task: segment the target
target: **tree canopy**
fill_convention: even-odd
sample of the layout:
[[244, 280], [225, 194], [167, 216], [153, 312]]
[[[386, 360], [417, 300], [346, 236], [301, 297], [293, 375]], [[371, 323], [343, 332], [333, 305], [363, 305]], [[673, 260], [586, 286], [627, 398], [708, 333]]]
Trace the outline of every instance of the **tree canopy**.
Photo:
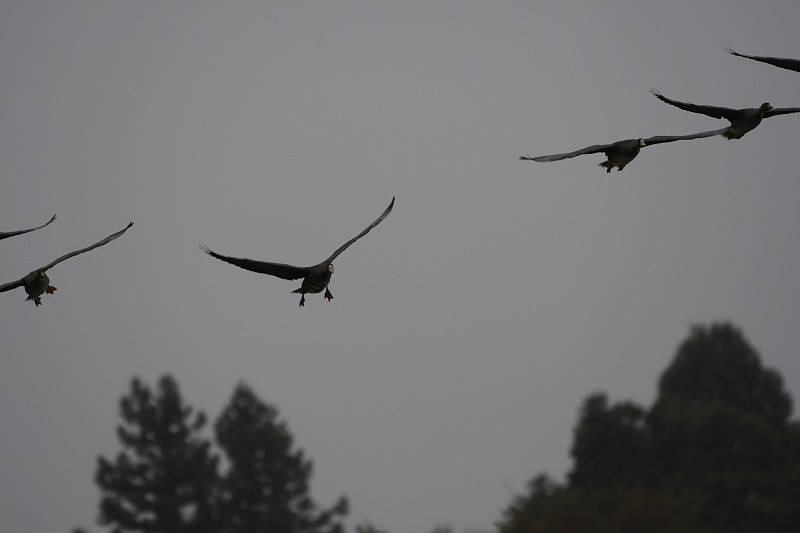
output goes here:
[[240, 384], [235, 390], [229, 404], [223, 411], [215, 425], [217, 441], [231, 464], [221, 483], [222, 495], [221, 505], [226, 524], [225, 533], [288, 533], [312, 531], [323, 533], [340, 533], [343, 527], [336, 517], [347, 515], [348, 503], [343, 497], [329, 510], [319, 511], [310, 496], [308, 483], [312, 474], [313, 463], [305, 459], [303, 450], [292, 450], [293, 438], [285, 424], [277, 419], [278, 414], [276, 409], [261, 402], [247, 385]]
[[786, 532], [800, 522], [800, 424], [789, 421], [793, 403], [778, 372], [764, 367], [757, 351], [748, 343], [739, 329], [728, 323], [692, 327], [658, 382], [658, 396], [649, 410], [628, 401], [610, 404], [606, 393], [598, 392], [588, 395], [580, 409], [571, 450], [573, 465], [563, 486], [542, 473], [530, 482], [527, 493], [516, 498], [508, 507], [497, 527], [501, 533], [636, 531], [665, 532]]
[[[278, 409], [262, 402], [248, 386], [240, 383], [214, 426], [220, 456], [210, 440], [202, 435], [207, 418], [183, 402], [177, 383], [171, 376], [165, 375], [159, 381], [155, 392], [138, 378], [132, 379], [130, 392], [120, 400], [120, 413], [123, 422], [116, 431], [123, 449], [113, 461], [99, 456], [95, 480], [101, 491], [99, 525], [111, 526], [111, 532], [175, 533], [341, 533], [341, 520], [348, 512], [347, 500], [343, 496], [331, 509], [321, 510], [310, 495], [311, 461], [306, 459], [302, 450], [293, 448], [293, 438], [286, 424], [278, 420]], [[220, 457], [228, 469], [219, 472]]]
[[103, 494], [100, 503], [100, 524], [114, 526], [113, 531], [138, 531], [152, 533], [173, 533], [213, 531], [209, 522], [212, 490], [216, 479], [217, 458], [210, 452], [210, 443], [198, 436], [206, 421], [203, 412], [193, 416], [193, 408], [184, 405], [176, 382], [171, 376], [163, 376], [159, 382], [158, 391], [154, 392], [137, 378], [132, 379], [130, 394], [120, 400], [120, 413], [124, 423], [117, 428], [118, 438], [126, 450], [119, 453], [113, 462], [102, 457], [98, 458], [96, 481]]
[[777, 425], [786, 425], [792, 410], [792, 398], [783, 388], [783, 379], [777, 371], [763, 367], [760, 356], [744, 337], [739, 329], [728, 323], [719, 323], [708, 327], [696, 326], [692, 327], [688, 338], [681, 343], [671, 365], [663, 372], [658, 385], [659, 399], [673, 396], [700, 403], [713, 402], [723, 404], [742, 412], [751, 413], [764, 420]]

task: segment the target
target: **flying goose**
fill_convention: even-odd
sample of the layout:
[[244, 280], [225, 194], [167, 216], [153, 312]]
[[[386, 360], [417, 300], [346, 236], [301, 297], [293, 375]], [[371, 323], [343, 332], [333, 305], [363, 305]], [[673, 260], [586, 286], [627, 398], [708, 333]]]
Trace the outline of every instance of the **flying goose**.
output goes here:
[[715, 118], [728, 120], [732, 123], [721, 135], [728, 139], [739, 139], [759, 125], [763, 119], [778, 115], [800, 112], [800, 108], [775, 108], [767, 102], [761, 104], [760, 108], [733, 109], [729, 108], [694, 104], [689, 102], [682, 102], [669, 99], [653, 88], [649, 91], [660, 100], [666, 103], [687, 111], [706, 115]]
[[16, 288], [22, 286], [28, 295], [26, 301], [32, 300], [37, 307], [41, 304], [40, 296], [45, 293], [52, 294], [57, 289], [49, 284], [49, 279], [45, 272], [62, 261], [104, 245], [118, 238], [132, 226], [134, 222], [130, 222], [127, 227], [87, 247], [66, 254], [56, 259], [44, 267], [31, 272], [19, 280], [0, 285], [0, 292], [8, 291]]
[[394, 197], [384, 212], [373, 222], [355, 237], [351, 239], [341, 246], [329, 257], [324, 261], [314, 266], [308, 267], [301, 267], [278, 263], [267, 262], [243, 258], [231, 257], [215, 253], [203, 243], [199, 245], [200, 249], [211, 256], [250, 271], [274, 276], [288, 280], [303, 279], [301, 287], [291, 292], [301, 294], [299, 306], [304, 307], [305, 293], [318, 293], [325, 289], [324, 297], [330, 301], [334, 298], [327, 287], [334, 271], [333, 262], [335, 258], [386, 218], [392, 210], [395, 199]]
[[571, 152], [534, 157], [528, 155], [520, 156], [520, 160], [531, 160], [539, 162], [546, 162], [557, 161], [586, 154], [591, 154], [603, 152], [608, 159], [598, 164], [602, 167], [605, 167], [608, 174], [616, 166], [619, 172], [638, 155], [642, 147], [682, 140], [689, 140], [709, 137], [723, 133], [725, 129], [709, 131], [679, 136], [657, 136], [648, 138], [630, 139], [622, 140], [609, 144], [595, 145]]
[[54, 215], [47, 223], [33, 228], [27, 229], [8, 232], [0, 232], [0, 240], [15, 236], [26, 233], [41, 229], [45, 227], [54, 221], [58, 216]]

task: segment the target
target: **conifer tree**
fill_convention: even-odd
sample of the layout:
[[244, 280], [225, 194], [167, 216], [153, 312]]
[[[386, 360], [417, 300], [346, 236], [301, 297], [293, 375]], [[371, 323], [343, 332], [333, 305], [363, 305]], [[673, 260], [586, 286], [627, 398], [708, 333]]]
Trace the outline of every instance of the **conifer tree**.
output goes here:
[[236, 388], [228, 405], [217, 420], [215, 427], [217, 440], [229, 463], [229, 469], [223, 477], [221, 509], [225, 520], [224, 533], [340, 533], [343, 529], [340, 518], [347, 514], [348, 502], [343, 496], [330, 510], [320, 510], [309, 494], [309, 482], [314, 464], [305, 458], [302, 448], [293, 450], [293, 438], [285, 424], [278, 420], [278, 413], [275, 408], [263, 403], [248, 386], [241, 384]]
[[210, 443], [199, 435], [207, 420], [202, 412], [193, 415], [193, 409], [183, 403], [176, 381], [166, 374], [158, 383], [158, 390], [154, 392], [137, 378], [132, 379], [130, 393], [120, 400], [120, 412], [123, 422], [117, 429], [118, 438], [125, 449], [112, 461], [99, 456], [96, 482], [102, 491], [99, 524], [112, 526], [112, 532], [127, 531], [149, 533], [196, 533], [215, 532], [212, 516], [212, 499], [218, 480], [216, 467], [218, 459], [210, 452]]

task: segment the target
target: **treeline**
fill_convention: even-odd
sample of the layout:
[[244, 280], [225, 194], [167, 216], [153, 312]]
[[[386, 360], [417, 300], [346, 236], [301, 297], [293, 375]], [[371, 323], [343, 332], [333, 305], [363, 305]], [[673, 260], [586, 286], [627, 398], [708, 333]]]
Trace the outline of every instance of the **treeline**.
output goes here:
[[[342, 518], [348, 513], [348, 500], [343, 496], [330, 509], [321, 509], [310, 496], [309, 486], [313, 465], [304, 455], [303, 450], [294, 448], [292, 436], [276, 409], [262, 402], [247, 385], [239, 384], [214, 425], [216, 448], [201, 433], [206, 424], [206, 416], [183, 403], [175, 378], [165, 374], [154, 391], [137, 378], [132, 379], [130, 392], [120, 400], [120, 414], [123, 422], [116, 430], [123, 449], [113, 461], [99, 456], [95, 480], [101, 492], [99, 524], [109, 526], [113, 532], [126, 531], [151, 533], [343, 533]], [[227, 467], [220, 472], [220, 458]]]
[[[604, 392], [591, 393], [582, 404], [570, 452], [574, 464], [562, 483], [541, 472], [529, 482], [525, 493], [513, 498], [496, 525], [497, 533], [730, 533], [794, 531], [800, 523], [800, 423], [791, 420], [792, 400], [779, 373], [763, 366], [759, 355], [734, 325], [725, 323], [693, 327], [659, 380], [657, 397], [649, 410], [630, 401], [611, 403]], [[343, 533], [349, 502], [343, 496], [329, 509], [321, 509], [308, 493], [313, 464], [293, 444], [293, 438], [275, 408], [260, 401], [249, 387], [240, 383], [214, 425], [214, 444], [200, 435], [207, 418], [183, 403], [176, 381], [169, 375], [162, 377], [155, 392], [135, 377], [130, 392], [119, 401], [122, 423], [116, 431], [124, 449], [113, 461], [99, 456], [95, 480], [101, 492], [99, 524], [117, 531], [164, 533]], [[368, 523], [355, 526], [355, 533], [387, 533]], [[452, 533], [447, 525], [433, 529], [438, 533]]]
[[786, 532], [797, 530], [800, 520], [800, 423], [789, 421], [793, 403], [778, 372], [763, 367], [760, 357], [738, 329], [728, 323], [694, 327], [659, 380], [657, 397], [650, 410], [628, 401], [611, 403], [603, 392], [589, 395], [581, 408], [571, 450], [573, 466], [562, 485], [543, 472], [529, 481], [527, 493], [513, 500], [497, 525], [499, 533], [593, 532], [704, 533]]

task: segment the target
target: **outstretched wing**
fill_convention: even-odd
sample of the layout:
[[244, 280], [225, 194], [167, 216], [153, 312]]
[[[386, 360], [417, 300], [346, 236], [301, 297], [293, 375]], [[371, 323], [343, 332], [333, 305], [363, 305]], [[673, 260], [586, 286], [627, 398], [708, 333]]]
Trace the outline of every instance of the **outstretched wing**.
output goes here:
[[19, 279], [19, 280], [1, 285], [0, 286], [0, 292], [4, 292], [23, 286], [23, 282], [24, 278]]
[[243, 258], [238, 258], [221, 255], [214, 252], [204, 244], [200, 244], [199, 248], [206, 253], [213, 257], [250, 271], [274, 276], [288, 280], [292, 280], [306, 277], [308, 267], [300, 267], [284, 264], [260, 261]]
[[722, 107], [703, 105], [699, 105], [688, 102], [675, 101], [664, 96], [654, 88], [649, 91], [660, 100], [683, 110], [706, 115], [711, 117], [720, 119], [724, 118], [730, 121], [736, 120], [739, 116], [741, 112], [740, 110]]
[[767, 118], [773, 116], [800, 112], [800, 108], [772, 108], [764, 112], [764, 118]]
[[362, 237], [386, 218], [392, 210], [395, 201], [395, 197], [393, 197], [392, 201], [384, 212], [373, 222], [355, 237], [351, 239], [337, 249], [326, 261], [326, 263], [330, 263], [340, 254], [355, 242]]
[[34, 231], [45, 227], [54, 221], [58, 216], [54, 215], [47, 223], [33, 228], [8, 232], [0, 232], [0, 240], [14, 236]]
[[125, 228], [87, 247], [71, 252], [60, 257], [53, 261], [42, 269], [40, 270], [46, 271], [62, 261], [104, 245], [116, 239], [126, 232], [133, 224], [131, 221]]
[[710, 137], [722, 134], [730, 128], [725, 127], [720, 129], [678, 136], [656, 136], [644, 139], [643, 139], [646, 146], [670, 142], [682, 140], [689, 140]]
[[527, 155], [519, 157], [520, 160], [531, 160], [539, 162], [548, 162], [561, 160], [587, 154], [599, 153], [613, 148], [616, 143], [611, 144], [595, 145], [571, 152], [558, 154], [544, 155], [546, 156], [531, 157]]
[[750, 59], [793, 71], [800, 72], [800, 60], [789, 58], [781, 58], [765, 56], [754, 56], [741, 54], [726, 46], [725, 51], [726, 52], [733, 55]]

